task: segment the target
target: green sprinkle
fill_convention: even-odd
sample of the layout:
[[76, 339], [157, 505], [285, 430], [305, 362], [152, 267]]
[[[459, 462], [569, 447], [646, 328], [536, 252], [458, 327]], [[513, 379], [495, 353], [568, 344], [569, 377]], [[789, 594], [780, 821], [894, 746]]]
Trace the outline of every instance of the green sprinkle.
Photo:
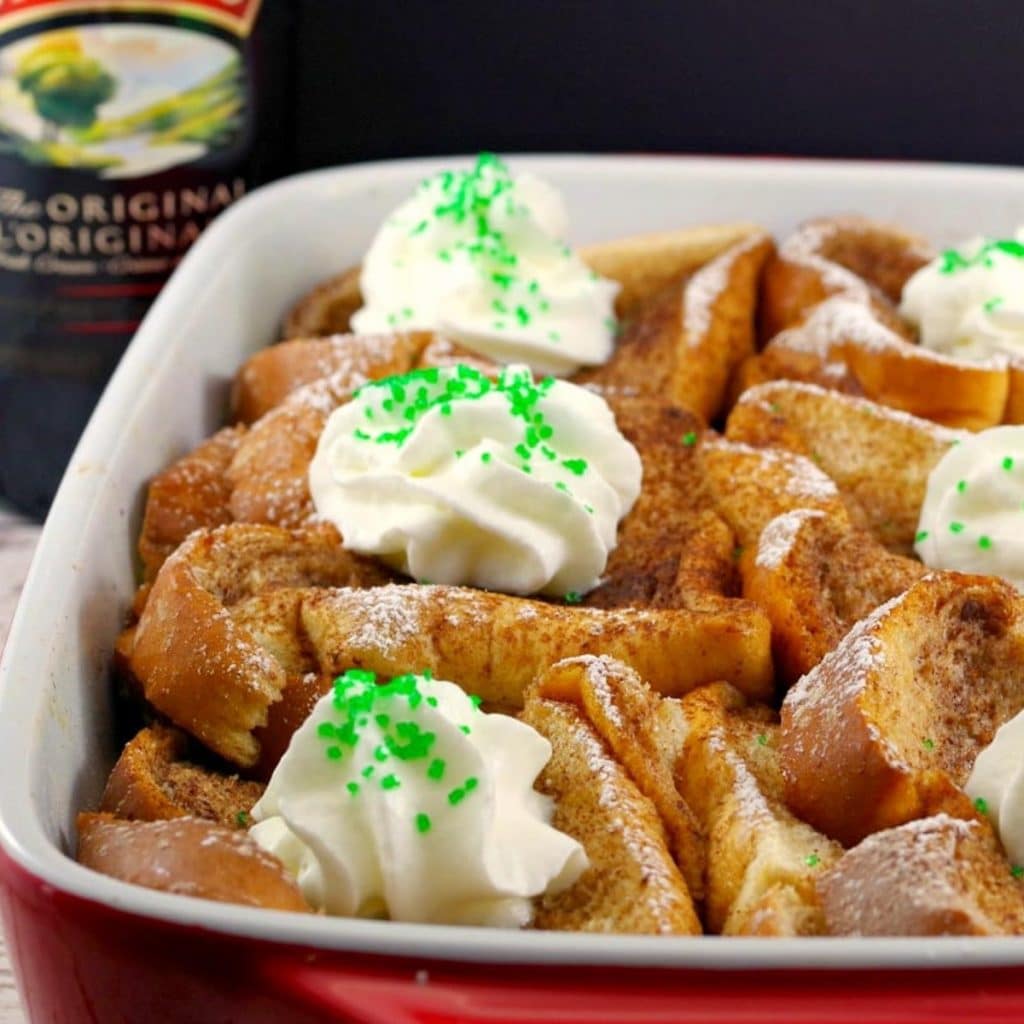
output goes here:
[[381, 789], [388, 791], [396, 789], [400, 787], [400, 780], [394, 774], [390, 774], [381, 778], [380, 783]]
[[486, 451], [481, 454], [481, 461], [484, 463], [488, 463], [492, 461], [492, 454]]
[[467, 793], [465, 789], [460, 787], [456, 787], [449, 792], [447, 798], [450, 805], [456, 806], [466, 797]]
[[1011, 875], [1016, 879], [1020, 879], [1024, 874], [1024, 867], [1017, 865], [1013, 865], [1011, 868]]
[[431, 707], [437, 707], [439, 703], [436, 697], [431, 696], [427, 696], [426, 701], [427, 705]]
[[581, 458], [562, 460], [561, 465], [567, 469], [576, 476], [580, 476], [584, 474], [588, 468], [588, 464], [586, 460]]
[[483, 698], [479, 695], [473, 694], [474, 695], [469, 695], [468, 699], [475, 710], [479, 709], [483, 702]]
[[415, 827], [420, 834], [424, 834], [430, 831], [432, 823], [430, 817], [424, 813], [420, 813], [416, 815], [415, 822]]
[[992, 313], [1002, 305], [1005, 301], [1003, 297], [998, 297], [998, 296], [986, 301], [983, 305], [983, 310], [987, 313]]
[[690, 431], [682, 436], [682, 444], [687, 447], [693, 447], [697, 441], [697, 433], [694, 431]]
[[1009, 456], [1003, 458], [1001, 465], [1005, 471], [1011, 471], [1014, 467], [1014, 459]]
[[582, 601], [582, 597], [580, 593], [575, 591], [571, 591], [564, 594], [564, 599], [567, 604], [578, 604]]
[[326, 748], [325, 753], [328, 758], [332, 760], [339, 760], [343, 757], [343, 752], [341, 748], [336, 746], [331, 746]]
[[974, 802], [974, 807], [980, 814], [987, 815], [988, 813], [988, 806], [987, 801], [983, 798], [979, 797]]
[[977, 545], [981, 550], [989, 550], [992, 546], [992, 541], [990, 537], [986, 535], [983, 535], [978, 538]]
[[464, 783], [464, 787], [467, 793], [476, 789], [478, 785], [478, 779], [475, 777], [468, 777]]
[[949, 529], [951, 533], [957, 534], [961, 533], [965, 528], [963, 523], [958, 521], [954, 521], [949, 524]]
[[922, 745], [925, 750], [932, 751], [935, 745], [933, 740], [929, 738], [922, 739]]
[[235, 817], [236, 824], [240, 827], [248, 827], [250, 818], [249, 813], [243, 810], [238, 812]]
[[821, 863], [819, 855], [816, 853], [812, 853], [805, 858], [805, 864], [809, 867], [816, 867]]
[[757, 743], [762, 746], [766, 746], [768, 743], [768, 738], [766, 734], [762, 733], [757, 736]]
[[433, 759], [427, 770], [427, 777], [436, 781], [443, 777], [446, 767], [446, 762], [442, 759]]
[[464, 725], [459, 726], [460, 731], [467, 735], [471, 734], [471, 727]]
[[964, 493], [967, 488], [967, 480], [961, 480], [957, 482], [956, 488], [959, 493]]
[[927, 539], [929, 535], [929, 531], [925, 530], [919, 530], [915, 535], [915, 543], [920, 543]]
[[347, 790], [353, 797], [359, 794], [360, 789], [359, 784], [353, 781], [349, 781], [346, 785]]
[[372, 765], [368, 765], [362, 769], [361, 774], [364, 778], [368, 779], [372, 777], [376, 768]]

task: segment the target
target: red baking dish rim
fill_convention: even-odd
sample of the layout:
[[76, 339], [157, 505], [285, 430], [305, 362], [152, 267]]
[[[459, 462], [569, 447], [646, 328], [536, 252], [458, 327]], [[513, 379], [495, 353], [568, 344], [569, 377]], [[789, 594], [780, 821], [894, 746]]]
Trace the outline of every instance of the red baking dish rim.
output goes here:
[[983, 1024], [1024, 1020], [1024, 974], [1019, 967], [933, 970], [737, 970], [458, 963], [321, 950], [223, 934], [217, 931], [143, 917], [71, 894], [42, 881], [0, 850], [0, 908], [12, 961], [32, 1024], [61, 1021], [219, 1022], [243, 1020], [248, 1024], [297, 1024], [325, 1020], [378, 1024], [515, 1024], [548, 1020], [625, 1024], [709, 1021], [727, 1024], [777, 1020], [802, 1024], [915, 1024], [969, 1021]]

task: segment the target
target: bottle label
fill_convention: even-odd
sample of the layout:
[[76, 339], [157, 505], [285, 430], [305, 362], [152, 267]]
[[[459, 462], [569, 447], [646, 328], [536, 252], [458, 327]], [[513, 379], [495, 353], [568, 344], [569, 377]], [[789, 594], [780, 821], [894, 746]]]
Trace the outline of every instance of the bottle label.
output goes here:
[[88, 280], [149, 276], [154, 291], [213, 216], [245, 192], [244, 159], [251, 144], [251, 94], [243, 46], [261, 6], [257, 0], [0, 0], [0, 273]]

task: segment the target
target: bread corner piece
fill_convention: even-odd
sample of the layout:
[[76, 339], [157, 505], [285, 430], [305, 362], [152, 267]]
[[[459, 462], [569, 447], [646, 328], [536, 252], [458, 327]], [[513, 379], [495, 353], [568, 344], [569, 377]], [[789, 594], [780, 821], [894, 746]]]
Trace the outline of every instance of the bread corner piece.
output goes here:
[[697, 935], [702, 930], [688, 887], [669, 850], [669, 838], [654, 803], [643, 795], [590, 722], [583, 708], [573, 701], [544, 697], [533, 687], [527, 694], [521, 718], [551, 742], [552, 756], [538, 780], [538, 789], [555, 800], [552, 825], [577, 839], [585, 848], [590, 865], [573, 887], [540, 900], [534, 923], [538, 929], [616, 933]]
[[817, 883], [829, 933], [839, 935], [888, 936], [1001, 935], [1024, 933], [1024, 884], [1017, 879], [990, 828], [982, 821], [966, 821], [940, 814], [876, 833], [849, 851]]

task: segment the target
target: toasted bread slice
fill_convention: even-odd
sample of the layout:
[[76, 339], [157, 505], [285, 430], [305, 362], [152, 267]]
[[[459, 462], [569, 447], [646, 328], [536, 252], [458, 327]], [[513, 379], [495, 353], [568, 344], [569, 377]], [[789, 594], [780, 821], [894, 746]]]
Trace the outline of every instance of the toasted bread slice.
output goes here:
[[715, 509], [732, 529], [743, 553], [756, 546], [765, 526], [778, 516], [796, 509], [814, 509], [830, 514], [843, 514], [843, 504], [835, 483], [807, 457], [784, 450], [760, 448], [716, 438], [708, 438], [698, 445], [697, 452], [703, 476]]
[[837, 295], [814, 307], [803, 322], [776, 335], [756, 359], [756, 372], [745, 371], [745, 381], [785, 378], [801, 380], [863, 396], [880, 403], [952, 427], [979, 430], [1003, 421], [1007, 411], [1010, 374], [1003, 357], [971, 362], [926, 349], [907, 340], [880, 316], [876, 306]]
[[[259, 639], [259, 634], [232, 619], [228, 607], [258, 592], [298, 585], [354, 583], [368, 586], [388, 578], [380, 568], [343, 550], [332, 528], [296, 532], [248, 524], [233, 524], [193, 535], [166, 561], [155, 581], [132, 638], [129, 669], [141, 683], [146, 698], [175, 723], [236, 764], [253, 764], [259, 754], [250, 730], [266, 723], [266, 707], [277, 699], [288, 681], [288, 670]], [[296, 649], [278, 636], [276, 643], [291, 653]], [[289, 605], [286, 612], [297, 622], [297, 611]]]
[[815, 890], [815, 878], [842, 854], [838, 845], [794, 817], [785, 806], [777, 756], [778, 727], [774, 713], [764, 706], [749, 705], [739, 692], [724, 683], [699, 688], [678, 701], [666, 702], [665, 714], [675, 715], [674, 731], [679, 740], [675, 772], [676, 785], [701, 826], [707, 840], [705, 916], [709, 930], [724, 934], [775, 934], [804, 935], [821, 934], [825, 928]]
[[773, 657], [779, 678], [787, 686], [819, 663], [855, 623], [883, 602], [903, 592], [926, 572], [921, 562], [888, 552], [866, 531], [852, 527], [844, 511], [799, 508], [772, 519], [762, 531], [756, 547], [748, 549], [740, 563], [744, 596], [764, 610], [772, 624]]
[[809, 384], [777, 380], [746, 391], [729, 414], [725, 437], [757, 447], [781, 448], [809, 457], [836, 483], [853, 525], [866, 529], [891, 551], [911, 555], [929, 473], [950, 447], [968, 435], [879, 404]]
[[998, 727], [1024, 707], [1024, 598], [1011, 585], [996, 578], [952, 573], [930, 574], [859, 622], [824, 660], [789, 691], [783, 703], [781, 754], [787, 801], [795, 813], [847, 846], [874, 832], [943, 811], [969, 819], [976, 814], [963, 789], [978, 753], [991, 741]]
[[533, 925], [541, 929], [652, 934], [700, 934], [701, 927], [683, 876], [669, 852], [668, 837], [655, 806], [641, 792], [575, 704], [528, 695], [520, 718], [550, 740], [552, 757], [537, 780], [538, 789], [555, 800], [552, 825], [581, 842], [590, 864], [577, 883], [561, 893], [540, 898]]
[[332, 390], [340, 394], [350, 393], [368, 381], [408, 371], [433, 336], [428, 334], [362, 335], [336, 334], [327, 337], [297, 338], [262, 349], [246, 361], [236, 374], [232, 390], [231, 403], [234, 417], [245, 425], [254, 423], [301, 387], [328, 378], [332, 378]]
[[723, 409], [731, 377], [742, 362], [754, 353], [754, 319], [759, 275], [774, 245], [765, 234], [754, 234], [731, 247], [685, 280], [644, 306], [635, 319], [627, 323], [615, 352], [606, 364], [577, 375], [579, 381], [607, 387], [628, 388], [664, 396], [709, 421]]
[[182, 895], [249, 906], [304, 912], [311, 911], [295, 882], [286, 873], [282, 864], [243, 831], [196, 818], [180, 817], [163, 821], [120, 821], [109, 814], [78, 814], [78, 861], [88, 868], [136, 885]]
[[227, 470], [245, 433], [245, 427], [229, 427], [220, 430], [153, 478], [149, 484], [138, 546], [146, 580], [152, 580], [165, 560], [193, 530], [205, 528], [212, 528], [231, 521], [230, 501], [231, 489], [226, 477]]
[[818, 889], [830, 934], [876, 936], [1004, 935], [1024, 933], [1024, 885], [1011, 874], [1011, 868], [990, 829], [981, 822], [960, 820], [941, 814], [876, 833], [862, 841], [819, 878]]
[[644, 469], [641, 495], [619, 527], [616, 547], [612, 551], [599, 586], [584, 596], [584, 604], [591, 607], [627, 607], [658, 608], [687, 607], [707, 594], [734, 595], [739, 591], [734, 556], [735, 542], [732, 532], [712, 508], [696, 454], [697, 446], [705, 431], [698, 417], [657, 396], [613, 391], [602, 392], [613, 410], [619, 429], [638, 450]]
[[260, 782], [240, 779], [237, 775], [212, 770], [188, 759], [189, 743], [185, 734], [171, 727], [155, 724], [144, 728], [124, 747], [108, 779], [99, 809], [122, 819], [154, 821], [188, 816], [213, 821], [232, 828], [246, 826], [249, 811], [263, 793], [264, 787]]
[[[909, 277], [933, 258], [934, 252], [924, 240], [896, 226], [857, 216], [840, 216], [809, 221], [786, 239], [765, 269], [760, 311], [763, 340], [768, 341], [781, 331], [802, 322], [813, 308], [832, 295], [841, 295], [862, 303], [870, 303], [874, 296], [894, 304], [899, 302], [903, 287]], [[894, 317], [889, 326], [897, 327], [899, 322]]]
[[675, 749], [665, 738], [659, 726], [660, 697], [629, 666], [612, 658], [583, 655], [560, 661], [539, 675], [534, 690], [539, 697], [573, 703], [582, 709], [588, 721], [627, 772], [640, 791], [654, 804], [665, 828], [674, 860], [682, 872], [691, 895], [698, 903], [703, 897], [705, 850], [700, 828], [692, 812], [679, 794], [673, 778]]

